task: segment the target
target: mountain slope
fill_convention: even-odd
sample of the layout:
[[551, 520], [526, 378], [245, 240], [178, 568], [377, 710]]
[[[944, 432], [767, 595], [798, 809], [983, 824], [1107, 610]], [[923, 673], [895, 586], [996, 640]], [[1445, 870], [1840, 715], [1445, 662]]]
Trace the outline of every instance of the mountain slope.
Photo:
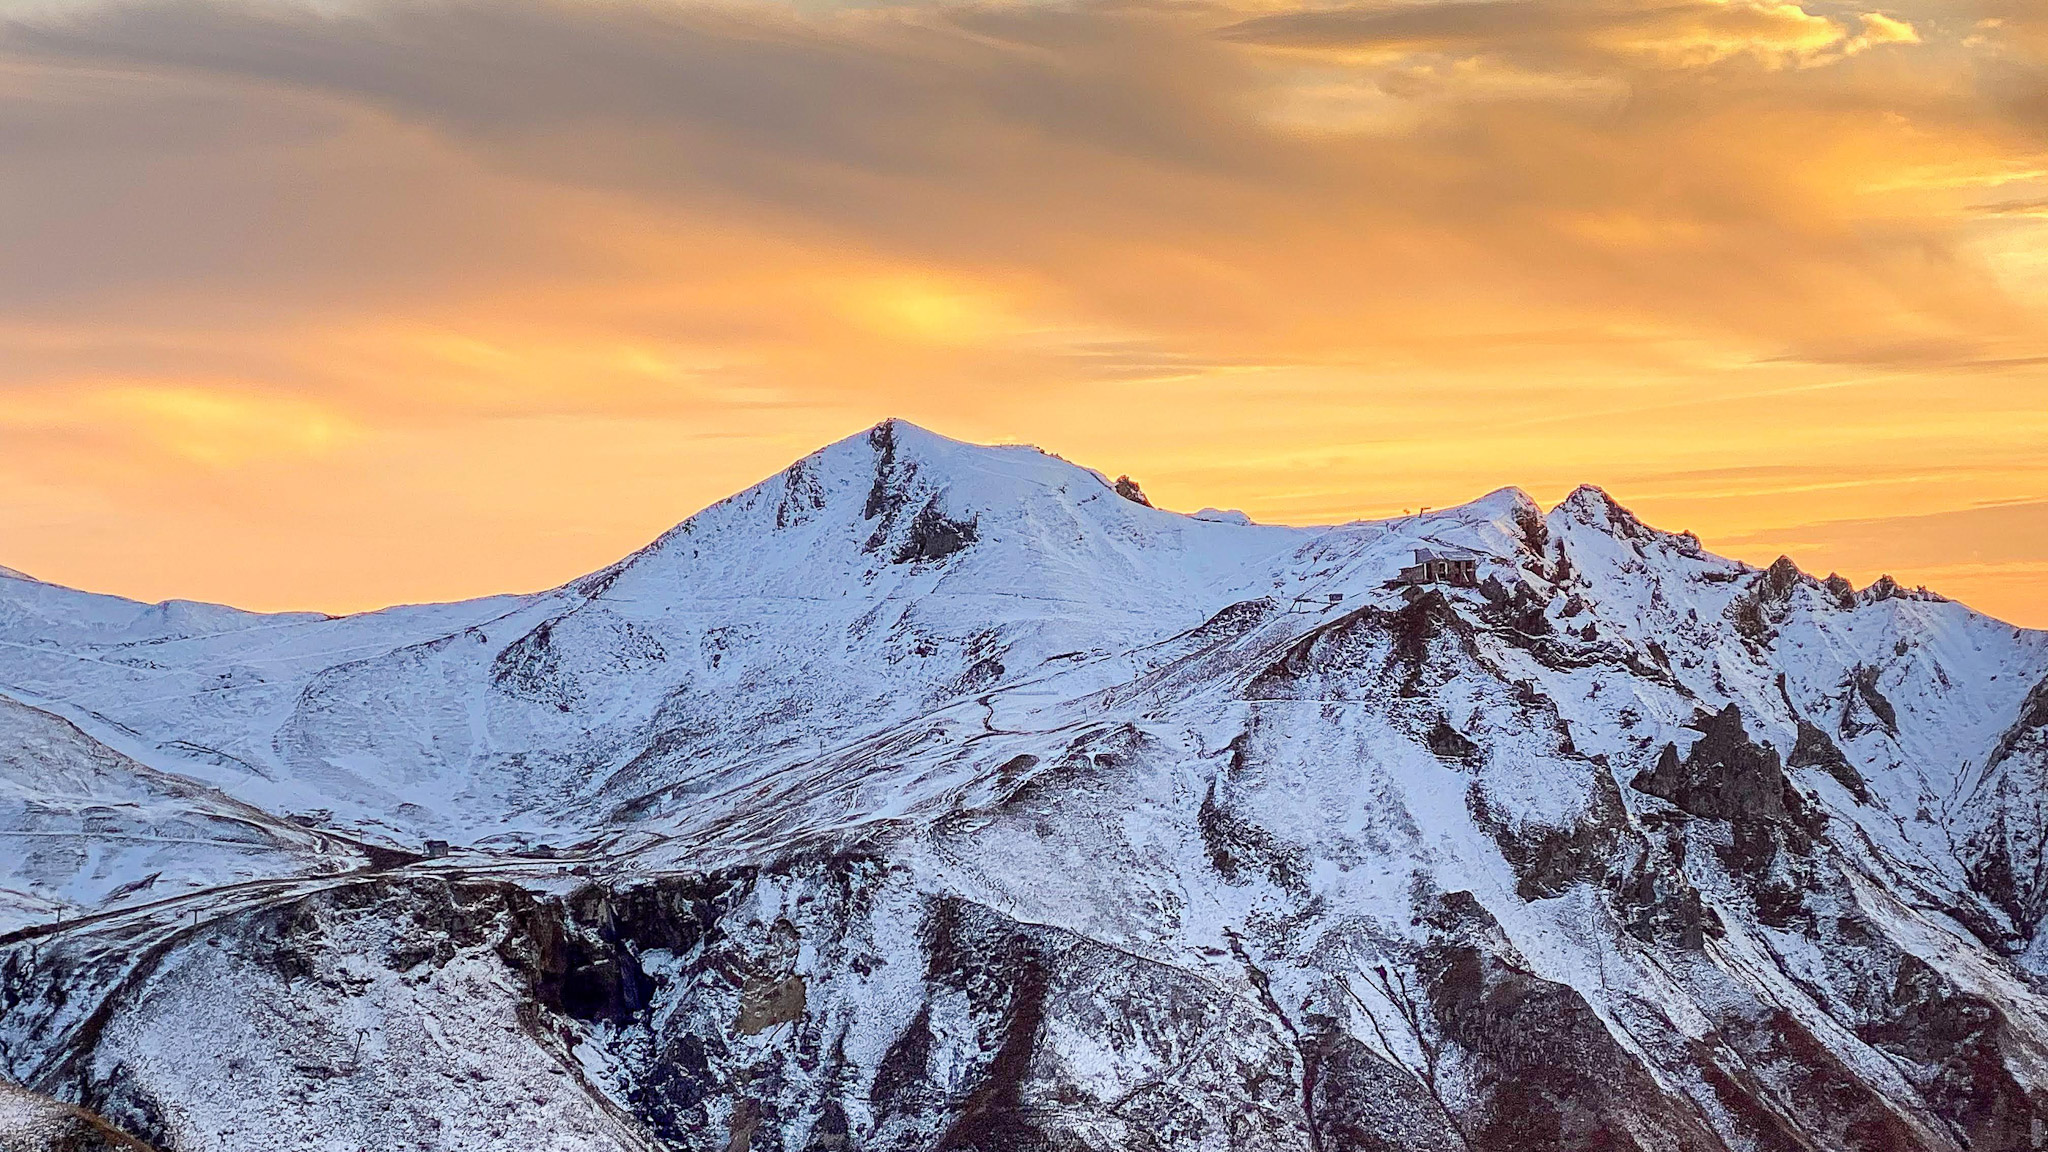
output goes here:
[[[1426, 516], [1305, 530], [1175, 516], [1036, 449], [970, 447], [890, 421], [711, 507], [611, 568], [538, 595], [330, 619], [213, 616], [195, 626], [36, 584], [0, 616], [0, 685], [143, 763], [206, 779], [268, 808], [404, 847], [441, 837], [474, 850], [346, 876], [291, 870], [0, 941], [0, 1055], [10, 1076], [169, 1147], [1554, 1149], [2033, 1149], [2048, 1135], [2048, 1001], [2041, 997], [2047, 638], [1883, 582], [1867, 590], [1717, 558], [1583, 488], [1548, 513], [1512, 489]], [[1401, 588], [1392, 579], [1418, 546], [1477, 554], [1479, 586]], [[180, 1040], [193, 1019], [219, 1044]]]
[[8, 849], [0, 861], [0, 931], [229, 883], [277, 876], [346, 871], [362, 866], [365, 857], [346, 841], [299, 827], [191, 781], [150, 769], [104, 747], [59, 718], [0, 697], [0, 842]]
[[[632, 788], [662, 756], [753, 756], [761, 746], [903, 716], [994, 679], [999, 666], [1076, 650], [1119, 651], [1195, 623], [1226, 601], [1216, 589], [1278, 576], [1259, 569], [1264, 555], [1285, 549], [1298, 531], [1196, 522], [1119, 499], [1100, 477], [1028, 449], [973, 449], [894, 423], [816, 454], [781, 475], [701, 513], [623, 563], [538, 597], [408, 609], [334, 620], [281, 619], [223, 634], [165, 627], [57, 648], [43, 616], [9, 612], [0, 631], [0, 677], [84, 723], [122, 730], [208, 779], [264, 791], [259, 781], [289, 774], [301, 803], [309, 791], [362, 826], [403, 836], [453, 830], [445, 814], [459, 809], [466, 824], [535, 807], [637, 799]], [[978, 538], [945, 563], [949, 514]], [[719, 728], [726, 743], [665, 750], [690, 732]], [[588, 811], [569, 810], [553, 826], [583, 827]], [[786, 674], [798, 662], [816, 672], [806, 679]]]

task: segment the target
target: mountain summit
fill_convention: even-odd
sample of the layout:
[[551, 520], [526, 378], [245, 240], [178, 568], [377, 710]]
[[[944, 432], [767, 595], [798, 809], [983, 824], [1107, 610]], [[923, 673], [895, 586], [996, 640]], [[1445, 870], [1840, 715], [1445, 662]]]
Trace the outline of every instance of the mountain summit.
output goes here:
[[130, 602], [0, 578], [0, 834], [26, 847], [0, 875], [0, 1074], [163, 1148], [852, 1149], [1747, 1150], [2040, 1148], [2048, 1128], [2048, 639], [1937, 598], [1720, 559], [1584, 487], [1547, 512], [1517, 490], [1402, 519], [1303, 529], [1155, 509], [1135, 486], [1028, 448], [968, 446], [895, 420], [828, 447], [685, 521], [630, 558], [545, 593], [331, 618]]

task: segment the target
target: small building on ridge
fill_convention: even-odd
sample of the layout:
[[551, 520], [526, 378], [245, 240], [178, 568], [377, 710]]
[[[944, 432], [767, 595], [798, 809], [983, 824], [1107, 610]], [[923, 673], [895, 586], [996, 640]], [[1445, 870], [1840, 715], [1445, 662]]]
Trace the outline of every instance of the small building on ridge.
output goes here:
[[1418, 548], [1414, 552], [1415, 563], [1400, 570], [1400, 582], [1408, 585], [1447, 584], [1468, 587], [1476, 586], [1478, 582], [1478, 556], [1460, 551]]

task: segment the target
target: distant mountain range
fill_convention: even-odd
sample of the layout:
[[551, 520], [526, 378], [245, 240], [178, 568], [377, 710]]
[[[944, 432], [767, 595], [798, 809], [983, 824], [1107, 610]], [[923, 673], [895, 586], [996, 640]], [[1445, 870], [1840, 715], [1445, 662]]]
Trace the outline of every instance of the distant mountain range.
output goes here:
[[[1203, 1151], [2019, 1149], [2048, 1148], [2048, 638], [1883, 579], [1870, 588], [1719, 558], [1583, 487], [1548, 512], [1516, 489], [1420, 516], [1306, 529], [1154, 509], [1137, 488], [1028, 447], [974, 447], [890, 420], [695, 515], [631, 557], [549, 592], [331, 618], [94, 596], [0, 570], [0, 1066], [0, 1144], [43, 1149], [99, 1120], [161, 1150]], [[1478, 562], [1469, 582], [1403, 581], [1418, 549]]]

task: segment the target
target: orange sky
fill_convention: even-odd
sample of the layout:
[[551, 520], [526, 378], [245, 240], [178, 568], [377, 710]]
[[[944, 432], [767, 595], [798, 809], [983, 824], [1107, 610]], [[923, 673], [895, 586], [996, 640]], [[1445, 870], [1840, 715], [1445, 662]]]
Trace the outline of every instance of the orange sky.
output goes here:
[[1549, 502], [1580, 482], [1600, 483], [1650, 521], [1759, 562], [1787, 551], [1810, 570], [1923, 583], [2013, 621], [2048, 627], [2048, 8], [2036, 0], [1786, 5], [1707, 0], [1482, 0], [1303, 6], [1278, 0], [860, 5], [618, 0], [459, 0], [437, 5], [311, 0], [0, 1], [0, 564], [94, 590], [333, 610], [546, 586], [614, 559], [696, 508], [888, 414], [969, 440], [1025, 440], [1142, 484], [1162, 505], [1239, 507], [1261, 519], [1315, 523], [1451, 503], [1512, 483]]

